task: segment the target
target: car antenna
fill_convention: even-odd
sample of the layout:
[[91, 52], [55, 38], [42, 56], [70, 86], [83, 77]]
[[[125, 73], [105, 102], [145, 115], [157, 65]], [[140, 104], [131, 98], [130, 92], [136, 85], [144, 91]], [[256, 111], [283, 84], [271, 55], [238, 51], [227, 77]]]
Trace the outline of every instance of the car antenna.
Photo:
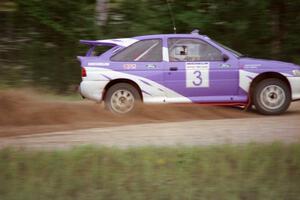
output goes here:
[[172, 8], [170, 4], [169, 0], [166, 0], [168, 7], [168, 8], [172, 22], [174, 33], [175, 35], [176, 33], [177, 28], [176, 30], [176, 24], [173, 12]]

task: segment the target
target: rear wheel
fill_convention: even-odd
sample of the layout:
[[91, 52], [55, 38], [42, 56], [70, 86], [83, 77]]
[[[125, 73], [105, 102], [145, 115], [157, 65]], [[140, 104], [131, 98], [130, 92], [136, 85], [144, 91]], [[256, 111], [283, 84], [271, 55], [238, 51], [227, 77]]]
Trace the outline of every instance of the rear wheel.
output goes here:
[[278, 79], [265, 79], [258, 83], [256, 87], [254, 88], [253, 99], [253, 103], [258, 111], [260, 113], [266, 115], [278, 115], [283, 113], [289, 108], [291, 101], [291, 93], [289, 88], [287, 84], [284, 82]]
[[105, 101], [106, 108], [112, 112], [112, 113], [119, 114], [126, 114], [133, 113], [138, 110], [137, 109], [141, 101], [141, 98], [137, 89], [130, 84], [126, 83], [117, 83], [109, 88], [106, 94]]

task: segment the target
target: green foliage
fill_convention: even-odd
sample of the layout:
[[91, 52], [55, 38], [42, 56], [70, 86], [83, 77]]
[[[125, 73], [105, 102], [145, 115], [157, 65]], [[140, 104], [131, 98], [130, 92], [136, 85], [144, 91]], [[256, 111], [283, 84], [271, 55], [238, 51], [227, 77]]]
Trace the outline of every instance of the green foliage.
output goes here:
[[289, 145], [274, 144], [272, 145], [249, 145], [237, 147], [232, 146], [210, 147], [201, 148], [197, 147], [191, 148], [156, 148], [150, 147], [124, 150], [109, 148], [103, 148], [99, 149], [87, 147], [64, 151], [45, 152], [23, 151], [8, 149], [0, 151], [0, 200], [6, 200], [29, 199], [33, 200], [60, 199], [66, 200], [71, 199], [78, 199], [82, 200], [89, 199], [156, 199], [247, 199], [266, 200], [287, 199], [291, 200], [299, 199], [300, 171], [300, 144]]
[[96, 29], [94, 21], [94, 1], [88, 0], [78, 0], [74, 1], [58, 0], [47, 1], [41, 0], [16, 0], [20, 12], [21, 12], [27, 17], [31, 18], [35, 21], [45, 26], [50, 28], [58, 33], [62, 34], [63, 36], [72, 37], [76, 40], [78, 36], [85, 37], [91, 37], [96, 35]]
[[[0, 64], [13, 68], [10, 75], [0, 74], [0, 79], [7, 79], [3, 81], [12, 85], [24, 84], [39, 85], [51, 88], [61, 92], [67, 91], [70, 85], [78, 84], [80, 80], [79, 72], [80, 68], [75, 56], [83, 54], [87, 47], [78, 44], [78, 39], [100, 39], [126, 37], [130, 37], [138, 35], [164, 33], [173, 33], [173, 27], [166, 0], [109, 0], [108, 20], [105, 26], [96, 26], [96, 14], [95, 10], [96, 0], [53, 0], [49, 1], [39, 0], [6, 0], [0, 8], [11, 4], [15, 8], [6, 13], [6, 9], [0, 9], [0, 54]], [[254, 57], [268, 58], [300, 63], [300, 41], [299, 37], [300, 27], [300, 14], [298, 10], [300, 2], [291, 0], [253, 0], [249, 1], [243, 0], [168, 0], [171, 4], [179, 33], [188, 33], [197, 28], [203, 33], [247, 55]], [[20, 66], [24, 67], [22, 75], [12, 75]]]

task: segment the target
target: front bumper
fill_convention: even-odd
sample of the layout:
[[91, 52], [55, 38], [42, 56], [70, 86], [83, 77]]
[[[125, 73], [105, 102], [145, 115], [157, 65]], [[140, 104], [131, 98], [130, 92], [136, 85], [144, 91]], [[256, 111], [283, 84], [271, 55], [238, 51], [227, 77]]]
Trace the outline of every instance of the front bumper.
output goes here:
[[109, 81], [82, 81], [80, 84], [80, 85], [78, 90], [81, 96], [90, 100], [97, 101], [95, 102], [100, 102], [102, 101], [102, 97], [103, 93], [105, 87], [108, 82]]
[[292, 95], [292, 99], [293, 101], [300, 100], [300, 77], [288, 77], [289, 83], [290, 81]]

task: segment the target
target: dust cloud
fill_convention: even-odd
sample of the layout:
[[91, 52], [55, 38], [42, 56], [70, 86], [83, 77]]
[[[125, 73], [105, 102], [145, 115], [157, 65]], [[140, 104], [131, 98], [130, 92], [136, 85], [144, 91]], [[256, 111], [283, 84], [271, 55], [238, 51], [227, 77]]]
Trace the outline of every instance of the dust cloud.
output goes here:
[[248, 113], [238, 108], [194, 105], [148, 105], [144, 105], [137, 114], [127, 116], [115, 116], [106, 110], [103, 105], [88, 101], [66, 101], [50, 100], [45, 98], [40, 94], [36, 92], [24, 90], [5, 90], [0, 92], [0, 136], [18, 135], [61, 130], [87, 128], [98, 127], [117, 126], [130, 124], [155, 123], [171, 122], [193, 120], [212, 120], [228, 118], [241, 118], [250, 117], [254, 115], [253, 113]]

